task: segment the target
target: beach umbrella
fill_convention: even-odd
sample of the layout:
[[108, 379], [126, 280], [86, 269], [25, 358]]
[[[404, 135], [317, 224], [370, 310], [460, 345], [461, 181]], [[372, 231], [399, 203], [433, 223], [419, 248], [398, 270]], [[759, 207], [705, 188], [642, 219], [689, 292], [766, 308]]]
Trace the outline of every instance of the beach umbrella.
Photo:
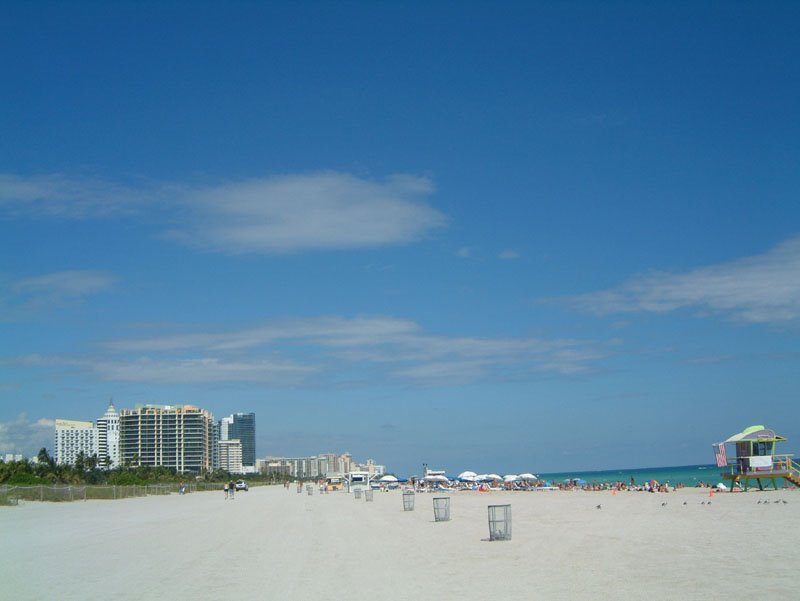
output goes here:
[[519, 478], [523, 480], [538, 480], [537, 476], [531, 473], [524, 473], [519, 475]]
[[485, 477], [486, 480], [502, 480], [502, 478], [500, 475], [494, 474], [487, 474]]
[[503, 477], [504, 482], [511, 482], [519, 480], [520, 478], [518, 475], [510, 474]]
[[458, 478], [464, 480], [469, 481], [476, 478], [477, 476], [478, 475], [474, 472], [470, 471], [464, 471], [458, 475]]
[[424, 480], [428, 481], [445, 482], [449, 481], [447, 477], [444, 475], [434, 474], [436, 475], [429, 475], [424, 478]]
[[388, 474], [380, 478], [381, 483], [382, 482], [397, 482], [398, 480], [395, 476]]

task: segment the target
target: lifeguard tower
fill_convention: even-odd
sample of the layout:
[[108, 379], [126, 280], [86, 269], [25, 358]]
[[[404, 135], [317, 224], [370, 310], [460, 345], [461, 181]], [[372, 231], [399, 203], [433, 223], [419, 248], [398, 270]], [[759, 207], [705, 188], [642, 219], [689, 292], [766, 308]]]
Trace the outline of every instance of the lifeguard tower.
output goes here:
[[[777, 442], [785, 442], [786, 438], [761, 425], [754, 425], [720, 443], [713, 444], [717, 466], [725, 469], [721, 475], [723, 479], [730, 481], [730, 491], [733, 492], [735, 486], [740, 484], [746, 492], [752, 480], [756, 482], [760, 490], [764, 490], [764, 480], [771, 481], [775, 489], [778, 489], [778, 478], [800, 487], [800, 464], [792, 460], [793, 454], [776, 454], [775, 450]], [[725, 444], [735, 445], [735, 455], [729, 459], [726, 450]]]

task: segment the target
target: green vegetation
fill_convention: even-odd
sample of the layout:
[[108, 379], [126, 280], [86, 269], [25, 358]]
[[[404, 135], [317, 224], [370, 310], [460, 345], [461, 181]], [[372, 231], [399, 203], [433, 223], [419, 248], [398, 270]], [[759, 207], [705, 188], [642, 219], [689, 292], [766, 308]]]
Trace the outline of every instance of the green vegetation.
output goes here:
[[76, 460], [75, 465], [58, 465], [46, 449], [42, 448], [38, 453], [36, 461], [19, 461], [5, 462], [0, 459], [0, 485], [30, 486], [35, 485], [93, 485], [140, 486], [193, 481], [212, 482], [225, 482], [231, 480], [245, 479], [251, 485], [280, 483], [292, 479], [287, 476], [274, 474], [267, 476], [256, 474], [241, 476], [218, 470], [201, 474], [198, 478], [190, 474], [181, 474], [170, 468], [143, 466], [122, 466], [109, 470], [101, 468], [101, 461], [95, 456], [88, 457], [81, 454]]

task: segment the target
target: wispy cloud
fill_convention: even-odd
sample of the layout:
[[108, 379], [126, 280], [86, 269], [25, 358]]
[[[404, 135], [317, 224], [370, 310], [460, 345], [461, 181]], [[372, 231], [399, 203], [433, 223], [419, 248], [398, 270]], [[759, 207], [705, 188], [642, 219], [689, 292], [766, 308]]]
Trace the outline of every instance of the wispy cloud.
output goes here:
[[346, 173], [326, 171], [258, 178], [204, 186], [186, 183], [150, 184], [137, 188], [97, 179], [73, 178], [56, 175], [23, 178], [15, 175], [0, 175], [0, 209], [12, 215], [73, 219], [124, 217], [143, 219], [159, 228], [166, 238], [200, 249], [228, 253], [278, 253], [294, 251], [375, 247], [413, 242], [446, 225], [446, 217], [426, 202], [435, 189], [430, 178], [401, 174], [380, 180], [361, 178]]
[[53, 368], [58, 370], [93, 374], [106, 381], [123, 382], [142, 382], [156, 384], [201, 384], [227, 382], [258, 383], [268, 383], [278, 385], [288, 385], [301, 381], [317, 371], [316, 367], [283, 359], [267, 358], [246, 359], [227, 357], [200, 357], [190, 358], [176, 357], [106, 358], [96, 359], [80, 357], [29, 355], [2, 361], [20, 366], [43, 368]]
[[568, 376], [596, 371], [598, 361], [609, 354], [608, 345], [563, 339], [550, 340], [531, 337], [481, 337], [436, 335], [426, 332], [414, 321], [383, 316], [327, 317], [279, 320], [231, 330], [188, 331], [178, 334], [106, 341], [97, 357], [30, 355], [0, 360], [0, 364], [46, 370], [60, 378], [86, 374], [107, 381], [167, 384], [264, 383], [280, 386], [309, 382], [362, 383], [376, 379], [432, 384], [466, 383], [481, 380], [520, 380], [548, 372]]
[[107, 272], [90, 270], [72, 270], [46, 274], [17, 280], [11, 283], [11, 289], [17, 294], [29, 297], [40, 297], [56, 299], [73, 299], [109, 290], [117, 279]]
[[511, 260], [518, 259], [520, 256], [518, 252], [512, 249], [506, 249], [498, 254], [498, 258], [505, 260]]
[[660, 272], [638, 275], [614, 289], [560, 298], [554, 300], [577, 309], [602, 315], [627, 312], [650, 312], [663, 313], [682, 308], [695, 308], [702, 312], [726, 315], [741, 321], [757, 323], [783, 323], [800, 319], [800, 237], [795, 237], [780, 244], [763, 254], [699, 268], [681, 273], [666, 273]]
[[461, 247], [455, 253], [457, 257], [462, 258], [470, 258], [472, 255], [472, 249], [469, 247]]
[[[267, 352], [282, 356], [303, 357], [300, 364], [308, 366], [306, 374], [294, 363], [290, 363], [291, 375], [303, 377], [344, 366], [369, 371], [377, 369], [389, 377], [418, 380], [442, 379], [472, 381], [483, 378], [502, 377], [512, 371], [517, 374], [547, 371], [569, 375], [589, 371], [606, 352], [584, 342], [571, 340], [548, 340], [526, 337], [488, 338], [430, 335], [413, 321], [382, 316], [349, 318], [333, 317], [282, 320], [229, 331], [203, 331], [135, 339], [120, 339], [107, 342], [103, 346], [113, 353], [131, 353], [155, 355], [164, 358], [123, 364], [117, 377], [137, 378], [141, 367], [147, 374], [154, 369], [167, 371], [176, 359], [168, 358], [178, 353], [182, 356], [194, 354], [206, 357], [227, 357], [226, 361], [239, 361], [238, 356], [246, 350], [248, 358]], [[171, 378], [190, 378], [195, 368], [199, 374], [205, 366], [203, 362], [186, 364], [183, 358]], [[247, 370], [220, 371], [220, 366], [206, 359], [209, 368], [232, 380], [248, 374]], [[105, 364], [101, 369], [109, 378], [116, 370]]]
[[159, 197], [152, 189], [139, 191], [124, 185], [96, 178], [80, 177], [68, 177], [62, 174], [54, 174], [24, 177], [11, 174], [0, 174], [0, 209], [14, 215], [31, 215], [41, 217], [76, 219], [106, 218], [118, 216], [135, 215]]
[[26, 414], [22, 413], [15, 419], [5, 422], [0, 422], [0, 453], [20, 453], [28, 457], [35, 455], [41, 447], [52, 448], [53, 435], [55, 422], [51, 419], [41, 419], [34, 421], [30, 421]]
[[23, 278], [0, 284], [0, 307], [3, 311], [5, 320], [18, 318], [36, 310], [82, 300], [86, 297], [111, 290], [116, 282], [116, 277], [108, 272], [92, 270], [70, 270]]

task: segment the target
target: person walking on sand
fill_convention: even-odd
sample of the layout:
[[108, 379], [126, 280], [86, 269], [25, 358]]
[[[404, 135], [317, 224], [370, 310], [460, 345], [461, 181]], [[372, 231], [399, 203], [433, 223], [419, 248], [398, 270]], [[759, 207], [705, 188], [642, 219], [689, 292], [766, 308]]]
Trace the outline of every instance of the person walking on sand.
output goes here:
[[235, 487], [234, 481], [230, 481], [228, 485], [229, 489], [229, 495], [231, 499], [234, 499]]
[[228, 483], [225, 483], [223, 486], [225, 500], [227, 500], [229, 495], [229, 487]]

